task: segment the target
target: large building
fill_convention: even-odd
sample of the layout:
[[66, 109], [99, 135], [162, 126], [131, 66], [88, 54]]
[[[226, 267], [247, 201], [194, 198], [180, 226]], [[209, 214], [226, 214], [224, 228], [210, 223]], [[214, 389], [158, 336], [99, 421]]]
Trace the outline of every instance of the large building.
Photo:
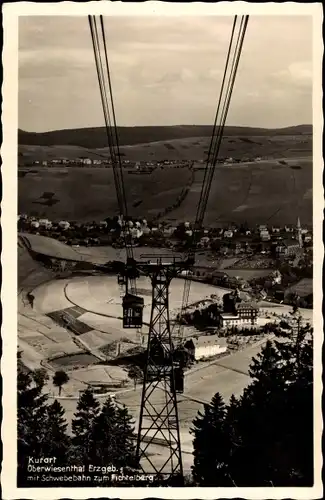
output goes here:
[[298, 240], [294, 239], [288, 239], [280, 241], [276, 247], [276, 254], [279, 256], [291, 256], [297, 254], [300, 250], [301, 248]]
[[227, 351], [227, 343], [225, 338], [221, 338], [217, 335], [205, 335], [203, 336], [195, 337], [188, 340], [186, 342], [184, 345], [185, 348], [192, 353], [196, 361], [201, 359], [206, 358], [212, 357], [223, 353]]
[[241, 299], [240, 294], [237, 289], [235, 292], [224, 295], [223, 300], [224, 310], [220, 317], [220, 326], [223, 328], [234, 326], [250, 326], [258, 324], [258, 315], [259, 309], [257, 304], [253, 302], [245, 301]]
[[221, 313], [220, 318], [220, 326], [223, 328], [227, 328], [235, 326], [240, 327], [247, 327], [256, 326], [258, 323], [258, 315], [259, 309], [256, 303], [242, 302], [237, 304], [236, 304], [234, 312], [227, 312]]

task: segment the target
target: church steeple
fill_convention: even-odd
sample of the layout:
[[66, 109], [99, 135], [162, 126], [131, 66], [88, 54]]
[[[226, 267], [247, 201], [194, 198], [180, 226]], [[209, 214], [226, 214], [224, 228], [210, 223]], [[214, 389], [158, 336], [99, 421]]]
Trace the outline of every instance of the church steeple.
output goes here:
[[297, 233], [297, 239], [299, 243], [299, 247], [301, 248], [303, 247], [302, 234], [301, 229], [301, 225], [299, 216], [298, 215], [296, 231]]

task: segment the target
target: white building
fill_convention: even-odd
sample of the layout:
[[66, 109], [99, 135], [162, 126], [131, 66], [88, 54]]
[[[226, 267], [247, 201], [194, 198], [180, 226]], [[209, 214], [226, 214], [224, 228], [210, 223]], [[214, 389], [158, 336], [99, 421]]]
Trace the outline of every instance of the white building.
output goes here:
[[194, 346], [194, 354], [195, 360], [199, 360], [199, 359], [212, 357], [222, 353], [226, 352], [228, 348], [226, 340], [223, 338], [221, 338], [217, 335], [204, 335], [206, 336], [201, 336], [197, 338], [192, 339]]
[[[253, 327], [251, 319], [230, 313], [222, 313], [220, 316], [221, 322], [220, 326], [223, 328], [240, 327]], [[254, 323], [255, 327], [257, 325], [259, 320], [257, 316]]]
[[270, 235], [268, 231], [269, 230], [261, 230], [260, 233], [260, 237], [262, 241], [269, 241], [270, 239]]
[[224, 237], [227, 238], [232, 238], [233, 236], [233, 231], [231, 230], [225, 230], [224, 233]]
[[40, 226], [46, 228], [46, 229], [50, 229], [52, 226], [52, 222], [47, 219], [39, 219], [39, 221], [38, 221]]
[[70, 225], [71, 224], [67, 221], [66, 221], [63, 220], [59, 222], [58, 225], [61, 229], [65, 230], [69, 229]]

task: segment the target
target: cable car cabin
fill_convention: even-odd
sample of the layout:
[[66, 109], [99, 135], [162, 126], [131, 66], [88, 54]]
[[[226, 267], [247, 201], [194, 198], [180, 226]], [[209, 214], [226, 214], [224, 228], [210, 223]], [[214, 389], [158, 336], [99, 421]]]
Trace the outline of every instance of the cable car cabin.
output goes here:
[[120, 274], [118, 276], [118, 284], [120, 285], [124, 285], [126, 284], [126, 280], [125, 276], [124, 276]]
[[142, 328], [143, 315], [144, 299], [135, 295], [130, 294], [126, 294], [123, 299], [123, 328]]
[[175, 391], [180, 394], [184, 393], [184, 374], [183, 369], [179, 367], [175, 367], [174, 370], [174, 371]]

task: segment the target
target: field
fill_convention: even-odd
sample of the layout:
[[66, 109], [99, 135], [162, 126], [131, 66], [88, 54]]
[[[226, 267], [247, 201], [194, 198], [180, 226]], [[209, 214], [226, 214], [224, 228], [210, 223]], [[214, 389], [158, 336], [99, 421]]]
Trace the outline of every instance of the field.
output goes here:
[[[303, 224], [310, 224], [312, 220], [312, 163], [310, 159], [299, 160], [300, 170], [292, 170], [289, 165], [283, 165], [278, 162], [274, 161], [243, 165], [238, 165], [216, 168], [207, 208], [205, 221], [207, 225], [213, 226], [220, 222], [234, 222], [265, 223], [269, 222], [272, 224], [295, 223], [299, 214]], [[181, 206], [172, 213], [171, 217], [177, 220], [184, 220], [193, 210], [197, 206], [204, 172], [199, 171], [188, 195]]]
[[[285, 165], [276, 160], [225, 166], [220, 165], [216, 167], [207, 209], [205, 223], [211, 227], [226, 222], [272, 223], [271, 224], [295, 223], [299, 214], [302, 224], [312, 224], [312, 159], [307, 157], [299, 157], [285, 161]], [[63, 219], [83, 221], [101, 220], [116, 213], [117, 206], [112, 169], [92, 168], [39, 168], [37, 173], [31, 173], [19, 178], [19, 212], [39, 216], [47, 217], [54, 221]], [[150, 220], [164, 208], [173, 205], [185, 186], [191, 187], [181, 206], [165, 215], [165, 220], [173, 223], [188, 220], [194, 220], [201, 189], [204, 171], [200, 170], [195, 171], [194, 181], [191, 185], [191, 171], [187, 168], [168, 167], [163, 169], [157, 169], [150, 175], [125, 175], [125, 187], [129, 211], [133, 216], [144, 217]], [[52, 200], [41, 198], [45, 192], [55, 193]], [[292, 165], [299, 165], [300, 169], [292, 169]]]
[[[19, 212], [45, 216], [55, 221], [63, 219], [83, 221], [99, 220], [117, 213], [117, 204], [114, 183], [114, 178], [112, 169], [90, 168], [62, 168], [58, 169], [43, 169], [34, 174], [29, 174], [19, 180]], [[162, 209], [170, 202], [174, 202], [191, 178], [190, 169], [176, 169], [171, 176], [168, 171], [158, 169], [149, 175], [137, 176], [125, 174], [125, 189], [127, 198], [129, 202], [129, 211], [135, 216], [153, 216]], [[42, 199], [44, 192], [54, 193], [54, 202]]]

